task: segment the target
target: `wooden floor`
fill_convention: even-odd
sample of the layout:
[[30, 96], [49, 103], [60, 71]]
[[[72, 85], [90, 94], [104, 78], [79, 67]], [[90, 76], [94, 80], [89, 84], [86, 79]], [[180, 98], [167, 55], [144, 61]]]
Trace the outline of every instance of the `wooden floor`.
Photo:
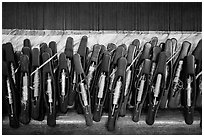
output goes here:
[[107, 118], [107, 114], [104, 114], [100, 122], [94, 122], [93, 126], [89, 127], [86, 126], [83, 115], [76, 114], [76, 112], [69, 112], [66, 114], [57, 116], [57, 123], [56, 127], [47, 127], [46, 120], [40, 121], [31, 120], [31, 122], [27, 125], [22, 125], [17, 129], [13, 129], [9, 127], [9, 121], [8, 117], [3, 117], [2, 130], [2, 135], [11, 134], [9, 135], [18, 134], [36, 134], [40, 135], [49, 134], [49, 135], [54, 134], [67, 134], [71, 135], [92, 134], [103, 134], [107, 135], [107, 134], [111, 135], [115, 134], [117, 135], [121, 134], [125, 135], [130, 134], [151, 135], [155, 135], [159, 134], [168, 135], [172, 134], [177, 135], [202, 135], [202, 130], [200, 126], [200, 115], [196, 110], [194, 117], [194, 123], [191, 125], [186, 125], [181, 111], [179, 110], [175, 110], [171, 111], [167, 110], [160, 110], [156, 119], [155, 123], [151, 126], [147, 125], [145, 121], [146, 115], [145, 113], [142, 113], [140, 122], [136, 123], [132, 121], [131, 113], [129, 113], [124, 117], [120, 117], [117, 123], [117, 127], [115, 131], [111, 132], [107, 131], [106, 126]]

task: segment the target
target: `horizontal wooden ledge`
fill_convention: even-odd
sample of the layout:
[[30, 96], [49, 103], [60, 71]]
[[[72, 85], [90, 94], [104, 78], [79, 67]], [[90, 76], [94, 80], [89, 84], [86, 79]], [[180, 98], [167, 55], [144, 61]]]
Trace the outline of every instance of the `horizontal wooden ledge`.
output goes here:
[[107, 113], [103, 114], [102, 118], [100, 122], [94, 122], [91, 127], [86, 126], [84, 117], [80, 114], [78, 114], [74, 111], [68, 112], [65, 114], [59, 114], [56, 119], [56, 127], [51, 127], [47, 126], [47, 122], [46, 118], [42, 121], [37, 121], [33, 120], [27, 125], [21, 124], [18, 129], [14, 129], [9, 127], [9, 121], [8, 117], [3, 117], [2, 128], [2, 134], [51, 134], [69, 134], [73, 135], [86, 134], [124, 134], [122, 135], [131, 134], [129, 135], [138, 134], [142, 135], [161, 134], [167, 135], [170, 134], [185, 135], [192, 134], [190, 135], [197, 134], [202, 134], [202, 130], [200, 126], [200, 115], [196, 110], [194, 116], [194, 121], [192, 125], [185, 124], [184, 118], [182, 114], [182, 111], [178, 110], [159, 110], [155, 123], [151, 126], [146, 124], [145, 119], [146, 117], [146, 113], [142, 113], [141, 118], [140, 116], [140, 121], [136, 123], [132, 121], [132, 115], [129, 111], [125, 117], [119, 117], [117, 124], [116, 131], [112, 132], [107, 131], [106, 126], [108, 115]]

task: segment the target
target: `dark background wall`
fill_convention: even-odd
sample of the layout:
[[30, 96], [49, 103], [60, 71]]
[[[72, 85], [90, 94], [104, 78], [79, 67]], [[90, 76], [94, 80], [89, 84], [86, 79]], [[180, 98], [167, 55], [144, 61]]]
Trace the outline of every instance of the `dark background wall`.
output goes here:
[[73, 30], [127, 30], [150, 31], [202, 31], [202, 3], [135, 3], [5, 3], [5, 1], [2, 5], [2, 14], [2, 24], [3, 29], [32, 29]]

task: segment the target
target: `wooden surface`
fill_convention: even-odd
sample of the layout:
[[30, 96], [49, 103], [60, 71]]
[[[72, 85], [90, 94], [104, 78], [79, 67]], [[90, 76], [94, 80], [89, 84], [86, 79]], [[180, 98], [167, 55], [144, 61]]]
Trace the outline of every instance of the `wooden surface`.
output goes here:
[[83, 115], [76, 114], [75, 112], [69, 112], [63, 115], [57, 116], [57, 123], [56, 127], [48, 127], [46, 124], [46, 120], [40, 121], [42, 122], [32, 120], [28, 125], [22, 125], [17, 129], [13, 129], [9, 127], [8, 117], [3, 117], [2, 130], [2, 135], [9, 134], [67, 134], [71, 135], [88, 134], [118, 134], [118, 135], [122, 134], [124, 135], [129, 134], [152, 135], [159, 134], [168, 135], [172, 134], [177, 135], [191, 135], [202, 134], [202, 130], [200, 126], [200, 116], [198, 112], [195, 112], [194, 121], [193, 125], [186, 125], [181, 111], [177, 110], [171, 111], [167, 110], [163, 111], [160, 110], [156, 119], [154, 125], [150, 126], [145, 123], [145, 119], [146, 115], [145, 113], [142, 114], [141, 119], [138, 123], [133, 122], [131, 118], [132, 118], [130, 112], [124, 117], [120, 117], [117, 123], [117, 129], [113, 132], [108, 132], [105, 126], [107, 119], [107, 114], [104, 114], [100, 122], [94, 122], [93, 126], [89, 127], [86, 126]]
[[2, 2], [2, 29], [22, 29], [43, 30], [41, 29], [50, 30], [116, 30], [126, 30], [149, 31], [202, 31], [202, 3], [200, 2], [191, 3], [189, 2], [179, 3], [175, 2], [155, 3], [141, 3], [136, 2], [132, 3], [131, 2], [125, 3], [126, 2], [111, 3], [97, 2], [91, 3], [47, 3], [10, 3]]

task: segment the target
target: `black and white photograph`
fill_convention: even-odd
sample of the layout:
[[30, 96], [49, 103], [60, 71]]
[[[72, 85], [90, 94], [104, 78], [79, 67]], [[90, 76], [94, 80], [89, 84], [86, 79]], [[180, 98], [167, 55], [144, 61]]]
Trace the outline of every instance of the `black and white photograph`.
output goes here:
[[83, 1], [76, 2], [72, 1], [30, 2], [6, 2], [1, 2], [2, 8], [2, 76], [2, 135], [202, 135], [202, 2], [197, 1], [187, 2], [169, 2], [105, 1]]

